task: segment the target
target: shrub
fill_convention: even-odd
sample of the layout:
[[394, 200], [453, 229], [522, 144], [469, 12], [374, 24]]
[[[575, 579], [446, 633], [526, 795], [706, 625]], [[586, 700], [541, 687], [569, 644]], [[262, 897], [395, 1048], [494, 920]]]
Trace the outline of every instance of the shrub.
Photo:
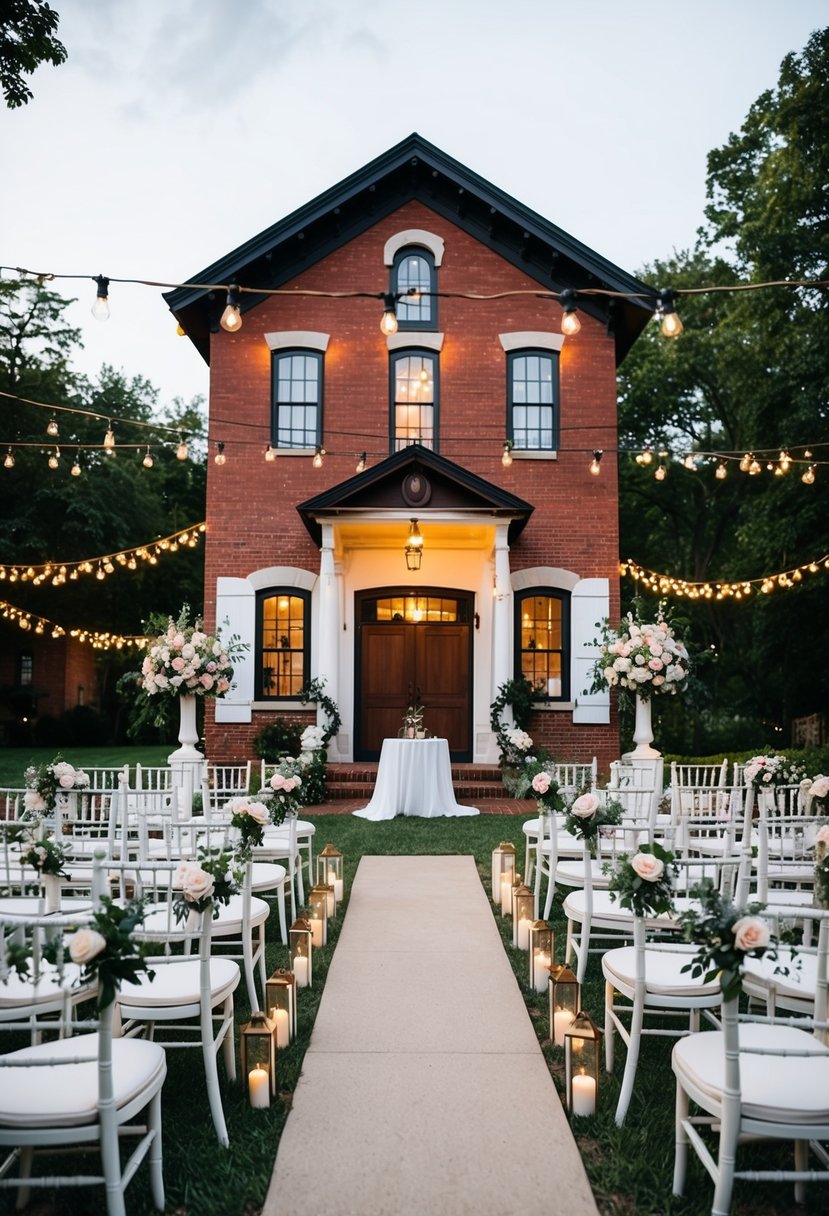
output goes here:
[[262, 729], [253, 740], [253, 747], [257, 756], [269, 763], [274, 763], [285, 755], [296, 756], [300, 754], [300, 740], [304, 724], [294, 720], [280, 719], [269, 724]]

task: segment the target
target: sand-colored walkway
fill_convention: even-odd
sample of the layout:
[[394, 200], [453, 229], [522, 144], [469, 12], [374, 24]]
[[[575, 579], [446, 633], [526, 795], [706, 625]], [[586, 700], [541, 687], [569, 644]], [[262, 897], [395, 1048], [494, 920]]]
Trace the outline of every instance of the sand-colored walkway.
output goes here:
[[263, 1216], [495, 1216], [556, 1210], [571, 1216], [595, 1216], [597, 1209], [568, 1123], [542, 1055], [471, 857], [367, 857], [361, 860], [300, 1079], [280, 1145]]

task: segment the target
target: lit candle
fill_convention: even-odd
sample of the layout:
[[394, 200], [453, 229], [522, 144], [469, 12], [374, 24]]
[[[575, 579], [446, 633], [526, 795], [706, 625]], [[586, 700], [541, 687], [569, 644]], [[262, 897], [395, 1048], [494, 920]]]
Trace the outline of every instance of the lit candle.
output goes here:
[[333, 884], [328, 883], [331, 888], [326, 894], [326, 898], [327, 916], [330, 918], [334, 917], [336, 913], [335, 898], [335, 894], [333, 888]]
[[275, 1016], [277, 1037], [277, 1048], [281, 1049], [288, 1046], [290, 1041], [290, 1020], [288, 1011], [283, 1008], [276, 1008], [270, 1012], [274, 1018]]
[[312, 933], [312, 945], [319, 948], [323, 946], [323, 922], [321, 918], [311, 918], [309, 921]]
[[500, 897], [501, 913], [503, 917], [509, 915], [511, 909], [512, 889], [512, 873], [509, 872], [502, 875], [500, 885]]
[[534, 981], [534, 991], [541, 993], [547, 991], [549, 978], [549, 969], [551, 962], [550, 956], [546, 952], [540, 951], [536, 951], [534, 959], [533, 975]]
[[269, 1081], [268, 1071], [261, 1067], [256, 1067], [249, 1072], [248, 1080], [250, 1105], [255, 1108], [264, 1109], [270, 1106]]
[[294, 959], [294, 964], [293, 968], [296, 981], [297, 987], [305, 987], [309, 986], [309, 961], [307, 957], [303, 955], [297, 955]]
[[596, 1109], [596, 1085], [595, 1078], [582, 1074], [578, 1074], [572, 1078], [572, 1111], [574, 1115], [586, 1116], [593, 1115]]
[[524, 917], [519, 920], [517, 930], [517, 945], [519, 949], [525, 950], [529, 950], [529, 934], [531, 923], [529, 918]]
[[333, 867], [328, 869], [327, 884], [334, 887], [334, 896], [336, 903], [341, 903], [343, 896], [343, 880], [337, 877], [336, 872]]
[[568, 1010], [556, 1010], [554, 1013], [554, 1041], [557, 1046], [564, 1046], [564, 1033], [570, 1026], [574, 1020], [574, 1014]]

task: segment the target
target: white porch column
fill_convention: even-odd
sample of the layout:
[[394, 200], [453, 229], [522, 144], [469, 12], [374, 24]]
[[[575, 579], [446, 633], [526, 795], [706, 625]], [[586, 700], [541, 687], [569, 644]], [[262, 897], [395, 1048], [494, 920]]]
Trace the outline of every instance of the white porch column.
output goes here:
[[334, 529], [332, 524], [322, 524], [322, 535], [318, 606], [318, 677], [326, 681], [326, 695], [339, 705], [339, 666], [338, 651], [341, 640], [340, 599], [339, 576], [336, 571], [334, 557]]
[[495, 576], [493, 626], [492, 701], [496, 697], [500, 687], [512, 677], [513, 603], [509, 558], [508, 523], [496, 524], [495, 553]]

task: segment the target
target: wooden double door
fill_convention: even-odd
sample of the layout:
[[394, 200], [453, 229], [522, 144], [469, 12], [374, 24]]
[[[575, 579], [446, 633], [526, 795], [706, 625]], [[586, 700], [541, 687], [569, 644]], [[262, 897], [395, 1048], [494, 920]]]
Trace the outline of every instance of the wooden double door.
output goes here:
[[[384, 738], [398, 736], [407, 706], [417, 702], [424, 707], [424, 726], [429, 734], [447, 738], [452, 759], [459, 761], [471, 760], [471, 676], [472, 668], [471, 597], [453, 597], [458, 605], [454, 620], [451, 611], [444, 611], [445, 619], [406, 619], [371, 620], [371, 609], [361, 617], [358, 604], [357, 670], [359, 674], [357, 688], [355, 759], [377, 759]], [[447, 602], [447, 593], [442, 593], [442, 604]]]

